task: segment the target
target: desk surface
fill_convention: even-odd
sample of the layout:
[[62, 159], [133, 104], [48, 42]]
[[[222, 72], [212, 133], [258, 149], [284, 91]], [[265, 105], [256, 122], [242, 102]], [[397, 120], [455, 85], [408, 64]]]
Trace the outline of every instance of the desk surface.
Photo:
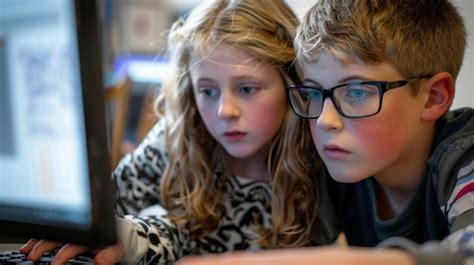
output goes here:
[[24, 245], [25, 244], [21, 244], [5, 243], [0, 243], [0, 253], [2, 252], [9, 251], [13, 251], [13, 250], [17, 251], [21, 248], [20, 247]]

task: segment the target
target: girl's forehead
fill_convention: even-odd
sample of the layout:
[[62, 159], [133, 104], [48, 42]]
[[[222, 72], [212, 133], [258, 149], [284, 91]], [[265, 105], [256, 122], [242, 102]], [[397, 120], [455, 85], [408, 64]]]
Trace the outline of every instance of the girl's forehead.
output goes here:
[[198, 65], [210, 65], [233, 66], [245, 68], [255, 68], [256, 66], [263, 67], [263, 62], [257, 60], [245, 51], [241, 49], [221, 44], [222, 45], [208, 46], [201, 49], [196, 49], [192, 52], [191, 56], [190, 65], [190, 69]]

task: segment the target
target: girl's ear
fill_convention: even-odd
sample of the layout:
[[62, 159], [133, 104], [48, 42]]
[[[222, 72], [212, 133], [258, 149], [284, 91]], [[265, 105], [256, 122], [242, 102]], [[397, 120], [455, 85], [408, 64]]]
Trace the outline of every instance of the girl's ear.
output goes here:
[[445, 72], [441, 72], [436, 74], [429, 79], [425, 85], [428, 86], [428, 95], [422, 114], [422, 119], [427, 122], [431, 122], [435, 121], [446, 113], [449, 109], [452, 103], [454, 96], [455, 90], [455, 86], [453, 78], [449, 73]]

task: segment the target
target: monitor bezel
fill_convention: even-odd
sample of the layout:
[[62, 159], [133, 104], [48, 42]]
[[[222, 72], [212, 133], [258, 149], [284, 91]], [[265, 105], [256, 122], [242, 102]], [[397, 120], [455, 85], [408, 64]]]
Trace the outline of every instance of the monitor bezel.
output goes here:
[[99, 34], [98, 1], [90, 1], [74, 0], [76, 16], [76, 24], [80, 66], [80, 71], [84, 109], [90, 182], [92, 198], [92, 225], [86, 230], [47, 225], [42, 225], [25, 222], [0, 220], [1, 233], [0, 238], [9, 242], [19, 242], [33, 238], [85, 245], [92, 247], [97, 247], [114, 244], [116, 240], [116, 232], [114, 212], [114, 187], [112, 183], [107, 142], [106, 124], [102, 78], [102, 67]]

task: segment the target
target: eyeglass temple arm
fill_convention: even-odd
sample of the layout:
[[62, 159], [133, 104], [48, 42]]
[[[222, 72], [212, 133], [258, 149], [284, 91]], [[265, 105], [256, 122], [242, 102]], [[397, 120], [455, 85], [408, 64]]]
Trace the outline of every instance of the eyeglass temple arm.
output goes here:
[[417, 80], [420, 79], [430, 78], [433, 76], [431, 75], [420, 75], [422, 76], [418, 76], [410, 78], [409, 78], [405, 80], [396, 81], [387, 83], [387, 85], [386, 89], [388, 90], [394, 88], [400, 87]]

